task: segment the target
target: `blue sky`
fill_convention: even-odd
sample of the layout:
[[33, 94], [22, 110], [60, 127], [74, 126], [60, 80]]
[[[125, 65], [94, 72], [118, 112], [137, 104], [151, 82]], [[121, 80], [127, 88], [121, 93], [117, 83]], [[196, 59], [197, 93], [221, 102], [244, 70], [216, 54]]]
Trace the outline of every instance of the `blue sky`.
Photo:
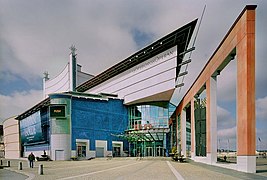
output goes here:
[[[176, 104], [206, 63], [246, 4], [258, 4], [256, 18], [256, 96], [257, 136], [262, 139], [262, 147], [267, 149], [267, 134], [265, 130], [267, 126], [267, 77], [265, 71], [267, 64], [266, 56], [267, 42], [266, 34], [267, 30], [267, 1], [247, 0], [206, 0], [201, 1], [191, 0], [138, 0], [134, 1], [126, 0], [100, 1], [92, 0], [85, 1], [81, 0], [29, 0], [25, 1], [17, 0], [0, 0], [0, 118], [0, 122], [9, 117], [23, 112], [42, 100], [42, 79], [44, 71], [48, 71], [51, 78], [55, 77], [65, 66], [68, 60], [70, 44], [75, 44], [78, 50], [78, 63], [82, 65], [82, 70], [95, 75], [127, 57], [141, 48], [195, 19], [200, 17], [205, 4], [207, 5], [205, 13], [195, 45], [196, 49], [192, 55], [192, 62], [189, 66], [189, 73], [185, 79], [185, 85], [180, 93], [176, 92], [172, 101]], [[233, 148], [236, 140], [235, 131], [235, 78], [235, 65], [233, 63], [223, 71], [218, 80], [218, 135], [221, 140], [222, 146], [226, 147], [229, 138]]]

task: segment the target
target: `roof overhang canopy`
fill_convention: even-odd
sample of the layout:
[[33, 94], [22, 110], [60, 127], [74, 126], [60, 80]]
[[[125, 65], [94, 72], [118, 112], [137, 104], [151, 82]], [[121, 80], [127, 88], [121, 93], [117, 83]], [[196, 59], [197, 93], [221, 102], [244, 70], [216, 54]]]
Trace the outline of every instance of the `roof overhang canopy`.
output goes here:
[[[177, 45], [178, 58], [177, 59], [179, 65], [182, 61], [184, 56], [187, 51], [187, 48], [195, 27], [198, 19], [196, 19], [171, 33], [156, 41], [144, 48], [133, 54], [124, 60], [106, 70], [93, 78], [78, 86], [76, 90], [80, 92], [84, 92], [116, 76], [137, 65], [157, 55], [158, 54], [163, 52]], [[180, 66], [177, 66], [176, 75], [178, 75], [180, 70]]]
[[149, 142], [153, 142], [160, 141], [164, 140], [164, 135], [169, 132], [169, 129], [167, 128], [153, 128], [155, 129], [150, 129], [140, 130], [136, 131], [136, 130], [125, 131], [125, 133], [123, 134], [112, 134], [112, 135], [126, 140], [129, 142], [144, 142], [142, 141]]

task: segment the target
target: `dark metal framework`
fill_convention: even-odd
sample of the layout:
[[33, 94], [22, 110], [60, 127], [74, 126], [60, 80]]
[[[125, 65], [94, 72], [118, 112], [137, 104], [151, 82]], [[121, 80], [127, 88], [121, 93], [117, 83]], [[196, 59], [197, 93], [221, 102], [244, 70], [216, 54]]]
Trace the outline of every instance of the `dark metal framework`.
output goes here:
[[162, 141], [163, 139], [164, 134], [168, 132], [170, 130], [168, 129], [158, 128], [160, 129], [150, 129], [144, 130], [132, 131], [125, 131], [125, 133], [123, 134], [111, 134], [114, 136], [119, 137], [128, 141], [129, 142], [142, 142], [144, 141], [149, 142]]

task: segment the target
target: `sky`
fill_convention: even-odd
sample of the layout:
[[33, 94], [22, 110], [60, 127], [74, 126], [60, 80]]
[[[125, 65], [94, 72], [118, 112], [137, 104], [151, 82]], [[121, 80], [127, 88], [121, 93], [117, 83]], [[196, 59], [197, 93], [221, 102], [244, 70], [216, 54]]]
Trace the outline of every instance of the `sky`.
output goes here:
[[[194, 20], [200, 18], [205, 4], [206, 8], [195, 43], [196, 48], [191, 55], [192, 61], [187, 68], [189, 72], [184, 81], [185, 85], [180, 91], [176, 91], [171, 102], [178, 104], [179, 100], [203, 68], [246, 4], [253, 4], [258, 5], [256, 12], [256, 116], [257, 138], [257, 148], [267, 149], [267, 91], [267, 77], [265, 73], [267, 65], [266, 55], [267, 43], [266, 33], [267, 29], [267, 1], [249, 0], [137, 0], [133, 1], [128, 0], [17, 0], [0, 0], [0, 123], [5, 119], [23, 112], [42, 100], [42, 82], [43, 72], [48, 71], [50, 78], [57, 76], [65, 66], [68, 61], [70, 52], [69, 48], [73, 43], [77, 49], [77, 62], [82, 65], [82, 71], [96, 75], [165, 35]], [[235, 149], [236, 139], [236, 61], [234, 60], [224, 69], [218, 79], [218, 97], [217, 112], [218, 136], [219, 148], [226, 148]]]

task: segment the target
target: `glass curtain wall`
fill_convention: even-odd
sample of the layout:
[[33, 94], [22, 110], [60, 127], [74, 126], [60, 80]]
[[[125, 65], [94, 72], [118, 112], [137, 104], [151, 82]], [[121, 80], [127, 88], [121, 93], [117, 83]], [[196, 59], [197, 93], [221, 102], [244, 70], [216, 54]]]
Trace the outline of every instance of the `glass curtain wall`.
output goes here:
[[175, 106], [171, 104], [167, 103], [154, 103], [152, 104], [142, 105], [132, 106], [128, 107], [129, 120], [129, 124], [128, 129], [131, 130], [138, 130], [145, 129], [149, 125], [150, 127], [157, 128], [168, 128], [168, 121], [170, 116], [173, 112], [175, 108]]
[[129, 106], [128, 109], [129, 120], [128, 127], [128, 132], [135, 132], [139, 134], [139, 139], [133, 142], [129, 142], [132, 144], [131, 151], [131, 155], [136, 156], [165, 156], [166, 152], [166, 146], [167, 140], [166, 135], [169, 131], [169, 120], [170, 116], [174, 111], [176, 107], [168, 102], [152, 102], [154, 103]]

